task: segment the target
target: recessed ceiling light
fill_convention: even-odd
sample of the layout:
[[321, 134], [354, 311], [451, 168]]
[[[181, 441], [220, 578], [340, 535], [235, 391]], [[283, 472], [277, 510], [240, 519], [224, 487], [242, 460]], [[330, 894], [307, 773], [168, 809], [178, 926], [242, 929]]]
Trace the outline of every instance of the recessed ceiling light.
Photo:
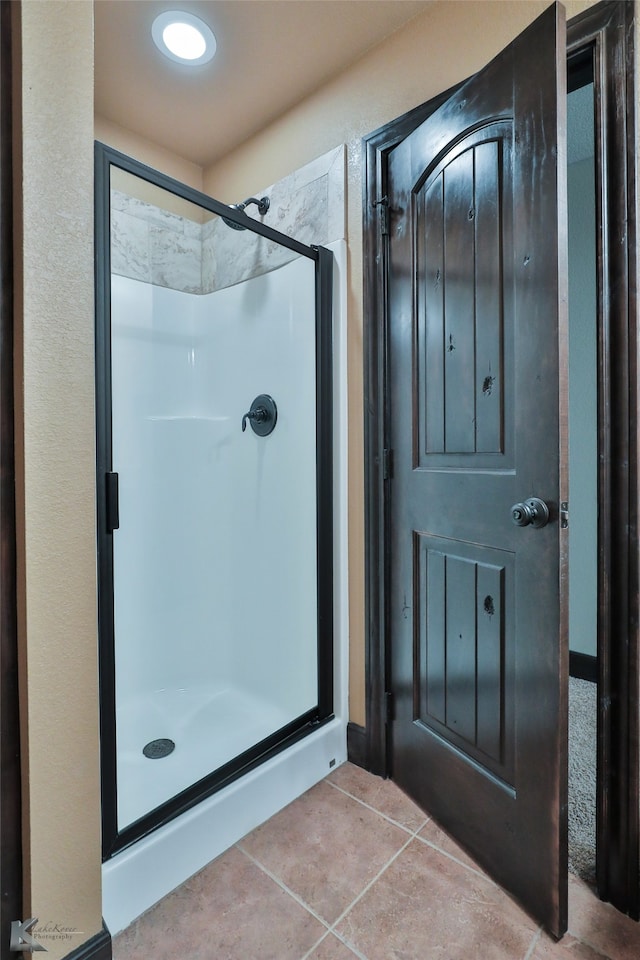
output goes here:
[[156, 18], [152, 25], [152, 36], [155, 43], [163, 54], [176, 62], [192, 65], [204, 64], [212, 59], [216, 50], [216, 39], [210, 28], [200, 19], [191, 14], [180, 11], [165, 11]]

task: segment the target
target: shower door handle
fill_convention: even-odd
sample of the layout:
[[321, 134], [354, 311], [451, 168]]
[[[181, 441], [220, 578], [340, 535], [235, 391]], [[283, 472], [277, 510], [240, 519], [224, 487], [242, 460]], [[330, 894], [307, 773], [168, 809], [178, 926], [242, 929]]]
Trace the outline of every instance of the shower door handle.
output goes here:
[[107, 533], [113, 533], [113, 531], [119, 528], [119, 476], [117, 472], [110, 471], [105, 474], [106, 490], [106, 525]]

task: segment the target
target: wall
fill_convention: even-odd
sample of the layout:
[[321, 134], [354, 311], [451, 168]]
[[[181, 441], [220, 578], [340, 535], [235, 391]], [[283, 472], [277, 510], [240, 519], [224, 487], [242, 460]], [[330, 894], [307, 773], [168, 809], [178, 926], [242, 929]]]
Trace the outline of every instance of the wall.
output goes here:
[[112, 147], [198, 190], [203, 190], [203, 172], [201, 167], [165, 149], [137, 134], [99, 116], [96, 115], [94, 133], [95, 139]]
[[[348, 149], [348, 176], [347, 193], [349, 264], [348, 321], [349, 457], [349, 515], [351, 624], [350, 629], [350, 720], [364, 724], [364, 511], [362, 251], [362, 182], [361, 137], [477, 71], [548, 6], [547, 0], [484, 0], [480, 2], [437, 2], [339, 76], [204, 173], [204, 190], [224, 201], [259, 189], [261, 184], [281, 177], [294, 167], [344, 141]], [[564, 3], [570, 18], [593, 4], [591, 0]]]
[[[111, 166], [111, 270], [116, 274], [196, 294], [213, 292], [273, 270], [296, 258], [297, 254], [278, 243], [268, 242], [250, 231], [233, 230], [218, 216], [118, 168]], [[262, 190], [260, 195], [269, 201], [267, 214], [258, 215], [254, 206], [248, 207], [248, 215], [305, 244], [325, 245], [345, 238], [345, 149], [340, 146]]]
[[570, 505], [569, 548], [570, 554], [569, 585], [569, 634], [571, 651], [593, 656], [597, 655], [597, 476], [598, 462], [597, 439], [597, 360], [596, 222], [593, 141], [593, 124], [588, 123], [590, 118], [572, 113], [573, 93], [569, 97], [568, 126], [570, 159], [572, 135], [578, 123], [577, 136], [588, 134], [584, 127], [591, 126], [590, 157], [568, 163], [569, 260], [569, 445]]
[[[93, 321], [93, 12], [91, 3], [26, 1], [14, 11], [22, 16], [22, 169], [16, 169], [16, 200], [23, 227], [16, 234], [17, 287], [16, 358], [19, 627], [24, 809], [25, 917], [39, 917], [37, 928], [31, 931], [55, 960], [101, 931], [99, 754], [96, 619], [95, 490]], [[56, 924], [73, 930], [65, 940], [52, 929]]]

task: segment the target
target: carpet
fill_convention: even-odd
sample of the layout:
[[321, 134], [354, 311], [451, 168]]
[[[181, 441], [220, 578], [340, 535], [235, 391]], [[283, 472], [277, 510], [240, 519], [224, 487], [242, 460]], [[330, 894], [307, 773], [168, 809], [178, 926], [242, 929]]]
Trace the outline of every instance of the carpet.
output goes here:
[[597, 684], [570, 677], [569, 687], [569, 872], [595, 886], [596, 834], [596, 740]]

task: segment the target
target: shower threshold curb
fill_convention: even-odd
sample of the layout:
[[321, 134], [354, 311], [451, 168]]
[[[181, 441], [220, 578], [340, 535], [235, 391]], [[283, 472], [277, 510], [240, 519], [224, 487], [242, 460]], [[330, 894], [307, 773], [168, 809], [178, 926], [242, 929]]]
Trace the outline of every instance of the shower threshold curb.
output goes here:
[[104, 919], [112, 935], [121, 931], [153, 905], [247, 834], [324, 778], [330, 771], [346, 761], [346, 722], [337, 718], [258, 767], [104, 863], [102, 870]]

